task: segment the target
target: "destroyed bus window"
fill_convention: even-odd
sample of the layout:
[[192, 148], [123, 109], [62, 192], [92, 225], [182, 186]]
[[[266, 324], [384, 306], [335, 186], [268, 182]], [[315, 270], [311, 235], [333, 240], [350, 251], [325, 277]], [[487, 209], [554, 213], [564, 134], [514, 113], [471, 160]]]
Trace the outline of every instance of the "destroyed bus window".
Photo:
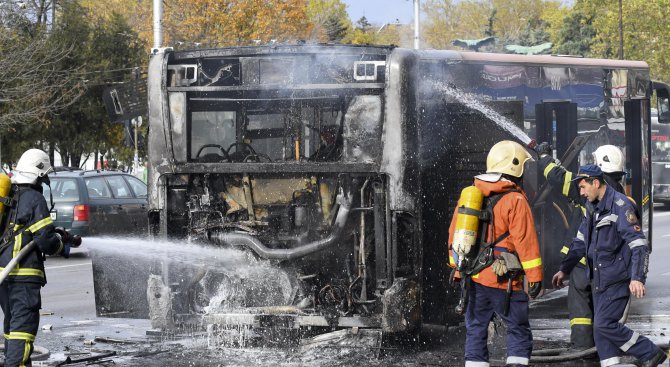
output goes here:
[[190, 150], [192, 159], [201, 159], [214, 162], [219, 161], [225, 161], [226, 155], [224, 151], [232, 144], [236, 142], [236, 129], [235, 125], [236, 111], [194, 111], [191, 115], [191, 148]]
[[202, 162], [255, 162], [300, 161], [306, 160], [317, 161], [336, 160], [338, 151], [337, 146], [342, 141], [338, 138], [341, 133], [340, 125], [343, 115], [339, 102], [336, 106], [310, 101], [295, 106], [285, 101], [274, 101], [270, 103], [248, 104], [236, 111], [195, 111], [191, 113], [190, 142], [190, 160]]

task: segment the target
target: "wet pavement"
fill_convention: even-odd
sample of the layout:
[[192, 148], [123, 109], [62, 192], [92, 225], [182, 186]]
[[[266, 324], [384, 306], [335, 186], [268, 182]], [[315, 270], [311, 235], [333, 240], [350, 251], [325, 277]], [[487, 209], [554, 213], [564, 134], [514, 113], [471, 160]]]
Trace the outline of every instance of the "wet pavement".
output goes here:
[[[68, 260], [58, 258], [47, 260], [47, 273], [49, 282], [42, 292], [43, 313], [39, 327], [47, 329], [38, 331], [36, 345], [49, 349], [50, 354], [47, 360], [34, 362], [35, 366], [57, 366], [69, 357], [73, 360], [112, 353], [116, 354], [98, 361], [92, 365], [137, 366], [267, 366], [285, 367], [302, 366], [463, 366], [463, 327], [444, 328], [439, 326], [427, 329], [411, 347], [403, 348], [385, 343], [368, 348], [322, 346], [314, 348], [222, 348], [209, 346], [207, 334], [201, 331], [168, 336], [152, 331], [148, 320], [96, 317], [90, 260], [85, 250]], [[670, 245], [665, 244], [670, 236], [670, 211], [657, 211], [654, 217], [654, 251], [651, 258], [647, 297], [632, 302], [628, 325], [657, 343], [666, 345], [670, 340], [670, 292], [668, 286], [670, 277]], [[567, 288], [545, 296], [531, 305], [531, 324], [534, 336], [534, 350], [542, 350], [567, 347], [569, 339], [569, 326], [566, 295]], [[497, 343], [491, 345], [491, 366], [503, 366], [504, 348], [499, 347], [502, 337], [492, 338]], [[531, 363], [535, 366], [600, 366], [594, 359], [569, 361], [561, 363]], [[87, 364], [79, 363], [71, 366], [82, 366]]]
[[[381, 347], [361, 348], [346, 346], [322, 345], [311, 348], [302, 347], [284, 348], [225, 348], [208, 346], [209, 341], [207, 333], [200, 331], [168, 336], [152, 330], [148, 320], [100, 318], [95, 317], [87, 320], [67, 320], [55, 314], [42, 316], [42, 325], [51, 326], [51, 330], [39, 330], [36, 344], [52, 351], [47, 361], [35, 362], [36, 366], [57, 366], [69, 357], [73, 360], [112, 353], [117, 354], [92, 362], [97, 365], [135, 366], [336, 366], [368, 365], [373, 366], [462, 366], [464, 329], [460, 327], [443, 328], [435, 327], [422, 333], [420, 339], [410, 347], [400, 348], [396, 345], [382, 342]], [[551, 293], [545, 300], [534, 303], [531, 311], [535, 350], [566, 347], [569, 339], [569, 331], [565, 301], [566, 290]], [[628, 324], [635, 330], [660, 344], [667, 343], [670, 338], [670, 315], [660, 314], [631, 314]], [[499, 347], [500, 337], [496, 336], [491, 339], [496, 343], [490, 345], [492, 366], [503, 366], [504, 348]], [[533, 363], [534, 366], [599, 366], [598, 362], [594, 359], [569, 361], [562, 363]], [[78, 363], [73, 366], [86, 364]]]

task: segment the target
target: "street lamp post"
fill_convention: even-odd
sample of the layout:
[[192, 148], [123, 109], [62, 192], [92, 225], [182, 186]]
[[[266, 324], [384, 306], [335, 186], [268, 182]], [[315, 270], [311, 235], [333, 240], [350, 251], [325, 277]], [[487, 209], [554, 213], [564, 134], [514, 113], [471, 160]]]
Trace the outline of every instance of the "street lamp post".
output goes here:
[[623, 60], [623, 6], [622, 1], [624, 0], [619, 0], [619, 60]]
[[414, 48], [419, 50], [420, 46], [420, 26], [419, 17], [420, 11], [419, 13], [420, 7], [420, 0], [413, 0], [414, 2]]

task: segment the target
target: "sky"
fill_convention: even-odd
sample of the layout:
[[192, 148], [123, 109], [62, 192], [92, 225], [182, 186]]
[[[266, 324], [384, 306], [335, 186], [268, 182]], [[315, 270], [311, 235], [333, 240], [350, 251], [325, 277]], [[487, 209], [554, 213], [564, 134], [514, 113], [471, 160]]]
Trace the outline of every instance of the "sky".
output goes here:
[[[350, 18], [354, 23], [364, 15], [370, 23], [376, 25], [382, 25], [386, 23], [393, 23], [397, 19], [402, 23], [408, 24], [413, 22], [413, 0], [343, 0], [347, 7]], [[562, 0], [564, 5], [571, 5], [574, 0]]]
[[413, 22], [413, 0], [343, 0], [344, 3], [348, 5], [347, 8], [350, 18], [354, 23], [364, 15], [371, 24], [380, 25], [387, 23], [394, 23], [396, 19], [405, 24]]

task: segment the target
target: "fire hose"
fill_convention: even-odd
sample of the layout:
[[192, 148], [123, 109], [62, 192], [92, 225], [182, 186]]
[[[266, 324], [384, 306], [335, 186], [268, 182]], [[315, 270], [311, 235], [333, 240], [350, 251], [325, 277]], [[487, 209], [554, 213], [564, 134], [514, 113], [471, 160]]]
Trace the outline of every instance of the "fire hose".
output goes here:
[[22, 258], [26, 256], [26, 254], [33, 250], [36, 245], [34, 241], [31, 241], [19, 251], [17, 255], [13, 258], [8, 263], [0, 274], [0, 284], [2, 284], [11, 271], [15, 268], [17, 264]]

